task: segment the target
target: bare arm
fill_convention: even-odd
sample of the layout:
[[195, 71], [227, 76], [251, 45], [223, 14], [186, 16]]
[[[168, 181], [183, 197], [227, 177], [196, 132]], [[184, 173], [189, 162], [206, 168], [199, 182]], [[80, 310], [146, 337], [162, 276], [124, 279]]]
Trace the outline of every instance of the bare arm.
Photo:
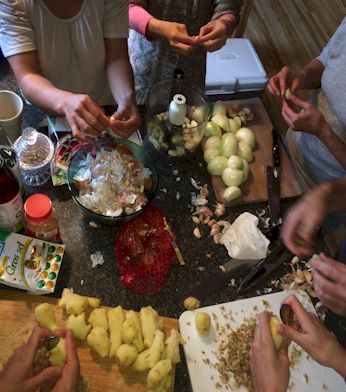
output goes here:
[[33, 104], [43, 110], [49, 113], [64, 116], [67, 120], [75, 137], [83, 141], [87, 141], [90, 139], [80, 132], [85, 130], [88, 134], [97, 135], [109, 124], [109, 120], [103, 113], [101, 109], [89, 96], [82, 94], [76, 94], [60, 89], [55, 86], [46, 78], [42, 74], [36, 50], [15, 55], [8, 57], [8, 60], [17, 80], [18, 83], [27, 99]]
[[314, 59], [308, 63], [301, 71], [302, 77], [302, 81], [300, 86], [300, 89], [315, 89], [320, 87], [321, 85], [321, 81], [322, 75], [324, 71], [324, 66], [319, 60], [315, 59]]
[[127, 43], [126, 39], [105, 38], [106, 54], [106, 72], [111, 92], [118, 105], [117, 111], [113, 116], [116, 121], [112, 121], [112, 126], [114, 129], [120, 136], [127, 137], [139, 126], [140, 118], [135, 101], [133, 72], [129, 61]]

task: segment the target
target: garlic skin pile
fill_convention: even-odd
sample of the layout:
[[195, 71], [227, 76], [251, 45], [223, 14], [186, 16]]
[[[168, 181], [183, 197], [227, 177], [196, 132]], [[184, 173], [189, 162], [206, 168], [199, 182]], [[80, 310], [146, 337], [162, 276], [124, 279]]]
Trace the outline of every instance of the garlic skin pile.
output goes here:
[[110, 151], [102, 148], [94, 157], [89, 153], [74, 177], [75, 184], [80, 190], [78, 199], [83, 206], [96, 213], [107, 216], [112, 216], [129, 215], [142, 209], [147, 202], [147, 199], [144, 194], [145, 181], [150, 179], [151, 174], [150, 170], [146, 168], [136, 159], [131, 155], [123, 154], [115, 150]]

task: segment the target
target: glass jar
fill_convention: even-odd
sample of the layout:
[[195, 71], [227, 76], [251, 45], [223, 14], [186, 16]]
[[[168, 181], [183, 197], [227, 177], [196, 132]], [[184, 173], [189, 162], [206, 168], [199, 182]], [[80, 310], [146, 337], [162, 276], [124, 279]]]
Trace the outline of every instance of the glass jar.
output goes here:
[[47, 241], [54, 242], [59, 242], [61, 241], [58, 218], [49, 197], [43, 194], [34, 194], [27, 199], [24, 205], [25, 217], [24, 223], [25, 229], [27, 235], [33, 237]]

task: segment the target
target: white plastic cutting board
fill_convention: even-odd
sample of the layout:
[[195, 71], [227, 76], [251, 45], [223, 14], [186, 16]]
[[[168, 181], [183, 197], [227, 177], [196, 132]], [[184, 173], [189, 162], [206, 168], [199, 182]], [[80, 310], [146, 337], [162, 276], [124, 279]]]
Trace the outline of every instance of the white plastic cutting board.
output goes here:
[[250, 91], [263, 90], [268, 80], [266, 73], [260, 60], [250, 40], [245, 38], [238, 39], [232, 38], [227, 40], [225, 45], [218, 51], [207, 53], [206, 84], [206, 91], [208, 95]]
[[[279, 315], [280, 306], [282, 301], [291, 294], [295, 294], [308, 310], [316, 313], [308, 295], [302, 291], [285, 291], [266, 295], [202, 308], [192, 311], [186, 311], [180, 317], [179, 321], [181, 334], [186, 343], [184, 347], [187, 364], [192, 386], [194, 392], [209, 392], [213, 391], [224, 392], [230, 392], [230, 389], [216, 389], [215, 385], [219, 378], [218, 371], [202, 361], [208, 359], [213, 363], [217, 362], [213, 352], [217, 350], [217, 344], [214, 340], [216, 331], [214, 321], [212, 315], [216, 315], [221, 326], [227, 323], [231, 323], [231, 327], [235, 328], [242, 324], [245, 318], [255, 314], [253, 309], [256, 305], [258, 309], [256, 313], [266, 310], [272, 311], [274, 315]], [[290, 382], [292, 385], [289, 392], [314, 392], [323, 391], [346, 392], [346, 385], [344, 379], [332, 369], [324, 367], [314, 361], [303, 351], [295, 368], [291, 370]], [[211, 316], [212, 324], [211, 332], [208, 338], [201, 338], [198, 334], [195, 328], [194, 317], [197, 311], [207, 312]], [[222, 314], [231, 311], [235, 322], [226, 321]], [[246, 392], [245, 388], [233, 389], [234, 392]], [[305, 382], [304, 374], [308, 375], [308, 383]], [[270, 304], [270, 308], [266, 307], [263, 300]], [[324, 384], [327, 389], [323, 389]], [[322, 349], [323, 343], [320, 344]]]

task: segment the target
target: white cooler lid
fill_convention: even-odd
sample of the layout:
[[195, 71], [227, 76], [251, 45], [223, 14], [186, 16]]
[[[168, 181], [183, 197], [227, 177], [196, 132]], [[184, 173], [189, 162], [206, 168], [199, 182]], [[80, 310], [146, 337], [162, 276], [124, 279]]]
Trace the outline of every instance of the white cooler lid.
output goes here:
[[226, 41], [226, 45], [218, 51], [207, 53], [206, 89], [207, 94], [219, 94], [259, 90], [263, 90], [268, 81], [266, 73], [258, 56], [250, 40], [243, 38], [231, 38]]

